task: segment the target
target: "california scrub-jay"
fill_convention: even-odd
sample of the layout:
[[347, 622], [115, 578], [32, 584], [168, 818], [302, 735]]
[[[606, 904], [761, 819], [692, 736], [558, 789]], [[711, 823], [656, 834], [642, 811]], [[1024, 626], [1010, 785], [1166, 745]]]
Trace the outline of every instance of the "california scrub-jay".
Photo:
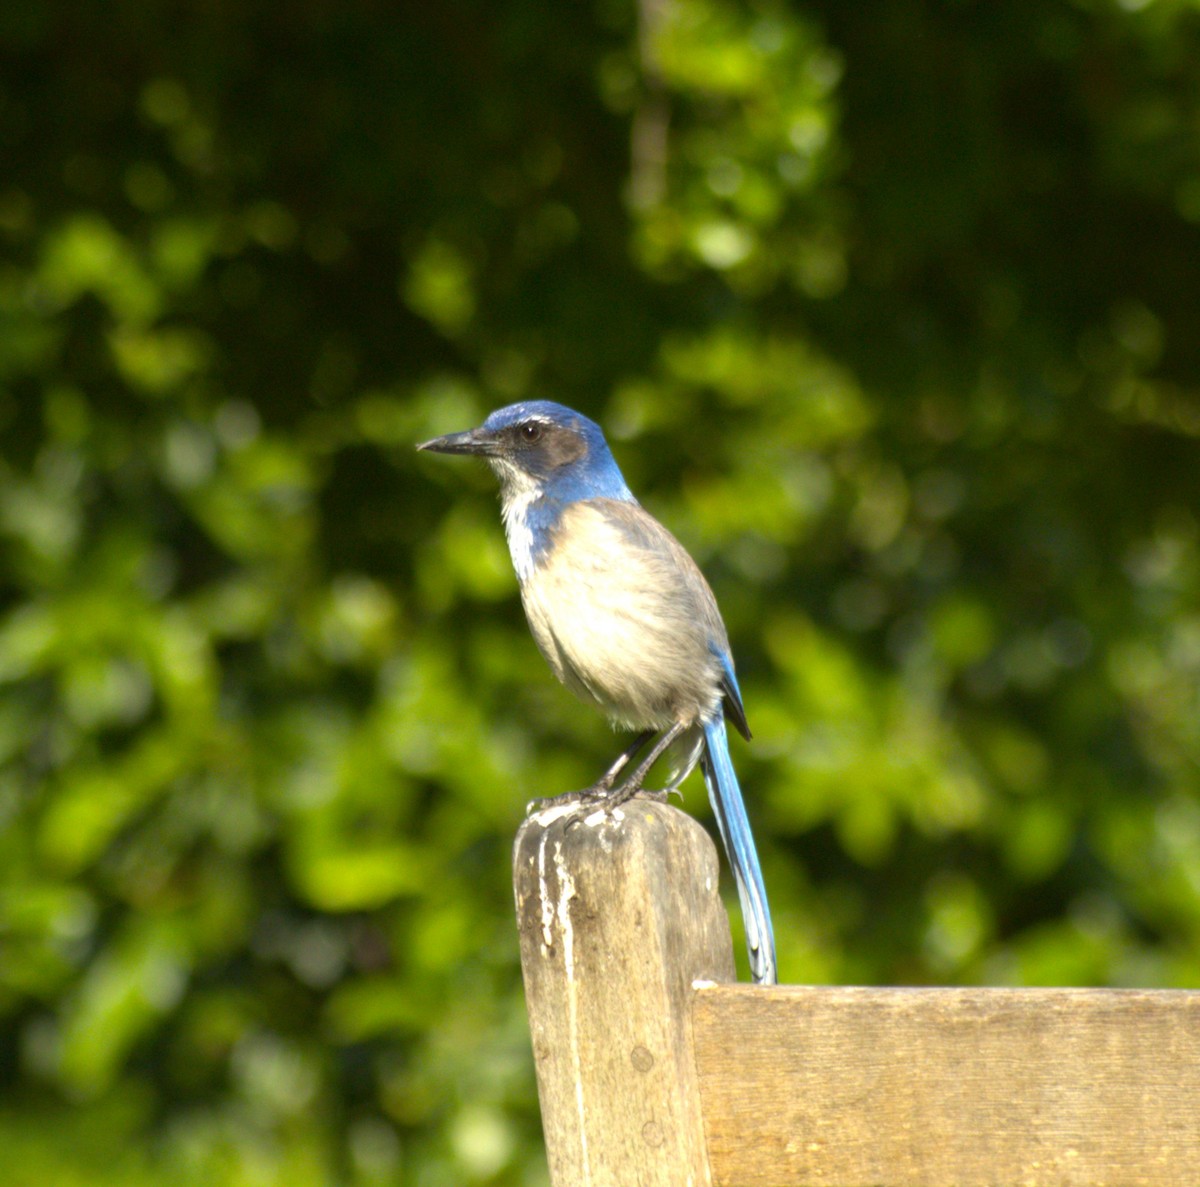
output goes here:
[[[554, 402], [537, 400], [514, 404], [491, 413], [481, 427], [424, 442], [418, 449], [484, 457], [500, 479], [503, 520], [528, 622], [537, 644], [559, 680], [579, 698], [604, 712], [614, 723], [640, 733], [591, 789], [575, 795], [616, 806], [639, 792], [655, 760], [673, 743], [678, 759], [667, 790], [674, 790], [700, 760], [718, 825], [735, 877], [742, 906], [752, 975], [756, 983], [776, 982], [773, 931], [758, 857], [728, 748], [725, 718], [750, 739], [725, 628], [711, 590], [692, 558], [668, 531], [640, 506], [626, 485], [598, 424]], [[625, 782], [614, 788], [618, 774], [656, 733], [661, 736]]]

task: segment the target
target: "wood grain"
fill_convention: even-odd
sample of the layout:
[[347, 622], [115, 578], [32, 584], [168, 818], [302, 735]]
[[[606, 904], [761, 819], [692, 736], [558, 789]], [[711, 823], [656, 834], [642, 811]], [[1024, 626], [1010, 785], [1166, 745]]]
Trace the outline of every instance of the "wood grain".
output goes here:
[[524, 978], [551, 1179], [557, 1187], [707, 1187], [709, 1181], [691, 1036], [693, 980], [733, 980], [734, 966], [728, 921], [717, 893], [718, 855], [702, 826], [668, 805], [636, 800], [610, 815], [598, 811], [584, 818], [553, 809], [531, 816], [519, 830], [514, 849], [514, 879]]
[[1026, 1187], [1198, 1187], [1200, 1183], [1200, 992], [1045, 989], [957, 989], [755, 988], [724, 985], [698, 989], [695, 999], [694, 1040], [711, 1170], [715, 1187], [777, 1187], [812, 1183], [830, 1187], [993, 1187], [1004, 1183]]

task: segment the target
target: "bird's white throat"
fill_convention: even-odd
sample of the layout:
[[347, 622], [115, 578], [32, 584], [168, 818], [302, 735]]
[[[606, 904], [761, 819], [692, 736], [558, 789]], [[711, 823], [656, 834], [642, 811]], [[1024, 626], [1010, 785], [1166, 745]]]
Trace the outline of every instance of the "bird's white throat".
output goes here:
[[489, 459], [501, 481], [501, 505], [503, 522], [513, 565], [519, 581], [524, 582], [532, 573], [535, 567], [533, 533], [528, 520], [528, 508], [543, 494], [543, 484], [526, 472], [502, 459]]

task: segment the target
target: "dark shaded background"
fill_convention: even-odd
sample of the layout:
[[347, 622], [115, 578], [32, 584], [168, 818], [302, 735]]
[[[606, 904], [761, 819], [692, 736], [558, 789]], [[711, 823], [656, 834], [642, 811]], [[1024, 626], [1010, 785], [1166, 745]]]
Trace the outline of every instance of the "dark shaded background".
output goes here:
[[601, 420], [633, 489], [691, 548], [710, 576], [729, 624], [755, 742], [736, 750], [773, 895], [784, 979], [799, 982], [1197, 985], [1200, 981], [1200, 477], [1200, 17], [1182, 1], [736, 4], [726, 0], [414, 5], [317, 0], [279, 5], [11, 3], [0, 11], [0, 1125], [7, 1184], [537, 1184], [546, 1182], [510, 906], [509, 845], [526, 799], [583, 784], [613, 753], [614, 737], [553, 683], [525, 632], [487, 472], [414, 453], [411, 445], [526, 395], [558, 398]]

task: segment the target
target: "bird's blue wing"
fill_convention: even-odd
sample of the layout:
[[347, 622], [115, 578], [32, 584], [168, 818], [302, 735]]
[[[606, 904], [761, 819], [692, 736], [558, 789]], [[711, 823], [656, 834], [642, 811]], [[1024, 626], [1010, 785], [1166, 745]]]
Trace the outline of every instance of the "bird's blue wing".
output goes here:
[[728, 650], [715, 645], [710, 645], [710, 650], [720, 663], [722, 671], [721, 684], [725, 716], [732, 722], [745, 739], [750, 740], [751, 734], [746, 717], [739, 686]]
[[776, 980], [776, 964], [773, 931], [762, 873], [739, 786], [729, 754], [727, 733], [723, 716], [718, 715], [704, 723], [705, 749], [703, 772], [718, 826], [735, 878], [742, 909], [752, 976], [756, 983], [774, 984]]

